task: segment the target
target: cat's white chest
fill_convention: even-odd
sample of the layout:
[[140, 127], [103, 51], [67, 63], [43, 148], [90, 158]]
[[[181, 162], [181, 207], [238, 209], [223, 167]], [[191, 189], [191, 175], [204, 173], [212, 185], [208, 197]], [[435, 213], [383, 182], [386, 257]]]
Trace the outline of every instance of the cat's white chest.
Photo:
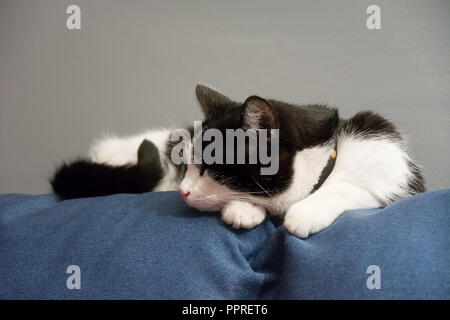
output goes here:
[[299, 151], [295, 156], [293, 166], [293, 174], [291, 183], [287, 190], [281, 194], [272, 198], [271, 201], [272, 206], [268, 210], [271, 214], [276, 215], [284, 214], [291, 205], [296, 202], [303, 199], [308, 196], [317, 182], [330, 157], [333, 147], [331, 142], [328, 144], [317, 146]]

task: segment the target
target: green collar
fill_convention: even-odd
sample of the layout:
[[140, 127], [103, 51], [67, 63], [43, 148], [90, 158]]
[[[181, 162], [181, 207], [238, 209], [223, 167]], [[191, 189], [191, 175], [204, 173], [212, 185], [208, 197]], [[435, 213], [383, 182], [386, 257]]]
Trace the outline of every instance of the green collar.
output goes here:
[[319, 189], [331, 173], [334, 167], [336, 161], [337, 155], [337, 140], [335, 137], [334, 142], [334, 148], [331, 150], [329, 159], [326, 165], [322, 171], [321, 173], [318, 181], [314, 186], [310, 194], [314, 193], [317, 189]]

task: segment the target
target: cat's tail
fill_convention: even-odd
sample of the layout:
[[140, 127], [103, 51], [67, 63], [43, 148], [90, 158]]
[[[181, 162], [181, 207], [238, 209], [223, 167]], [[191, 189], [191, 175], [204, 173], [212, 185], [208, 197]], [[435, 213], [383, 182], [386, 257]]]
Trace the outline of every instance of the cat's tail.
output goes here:
[[162, 178], [164, 173], [158, 151], [157, 147], [150, 141], [144, 140], [138, 148], [138, 162], [134, 164], [118, 166], [114, 166], [107, 164], [93, 162], [85, 159], [81, 159], [68, 163], [63, 163], [61, 167], [56, 172], [50, 182], [54, 192], [62, 199], [69, 199], [87, 197], [104, 196], [119, 193], [142, 193], [151, 191], [155, 188]]

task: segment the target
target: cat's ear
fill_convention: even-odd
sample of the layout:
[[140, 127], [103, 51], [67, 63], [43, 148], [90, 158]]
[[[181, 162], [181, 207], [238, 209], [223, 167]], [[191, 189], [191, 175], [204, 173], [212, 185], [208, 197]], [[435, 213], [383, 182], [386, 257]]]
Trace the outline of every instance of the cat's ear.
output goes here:
[[218, 91], [213, 89], [212, 88], [202, 84], [198, 84], [196, 87], [196, 95], [201, 107], [203, 112], [205, 116], [211, 115], [213, 113], [219, 108], [225, 109], [234, 103], [227, 97]]
[[279, 126], [276, 115], [273, 110], [269, 103], [264, 99], [260, 97], [256, 96], [249, 96], [244, 103], [242, 113], [242, 129], [278, 129]]

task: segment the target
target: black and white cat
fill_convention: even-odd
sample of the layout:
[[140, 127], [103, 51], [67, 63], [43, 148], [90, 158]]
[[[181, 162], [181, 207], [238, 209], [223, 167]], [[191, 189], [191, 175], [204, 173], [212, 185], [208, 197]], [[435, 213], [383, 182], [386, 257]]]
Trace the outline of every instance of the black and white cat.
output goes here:
[[[339, 119], [337, 110], [321, 105], [294, 105], [274, 100], [267, 100], [257, 96], [251, 96], [243, 103], [235, 102], [212, 88], [200, 84], [196, 88], [196, 94], [204, 115], [203, 128], [213, 128], [223, 131], [227, 129], [279, 129], [279, 169], [275, 175], [260, 175], [262, 164], [174, 164], [170, 157], [177, 142], [169, 138], [173, 129], [152, 130], [130, 137], [107, 137], [93, 144], [89, 159], [82, 159], [60, 166], [51, 182], [54, 192], [64, 199], [106, 195], [116, 193], [141, 193], [151, 191], [178, 190], [188, 205], [203, 211], [220, 211], [224, 221], [236, 228], [253, 228], [264, 220], [267, 212], [273, 215], [284, 216], [284, 226], [292, 233], [299, 237], [304, 238], [327, 227], [345, 210], [369, 208], [384, 206], [402, 198], [425, 191], [423, 179], [419, 169], [407, 153], [404, 140], [391, 122], [373, 112], [362, 112], [347, 120]], [[190, 141], [190, 152], [192, 157], [194, 142]]]

